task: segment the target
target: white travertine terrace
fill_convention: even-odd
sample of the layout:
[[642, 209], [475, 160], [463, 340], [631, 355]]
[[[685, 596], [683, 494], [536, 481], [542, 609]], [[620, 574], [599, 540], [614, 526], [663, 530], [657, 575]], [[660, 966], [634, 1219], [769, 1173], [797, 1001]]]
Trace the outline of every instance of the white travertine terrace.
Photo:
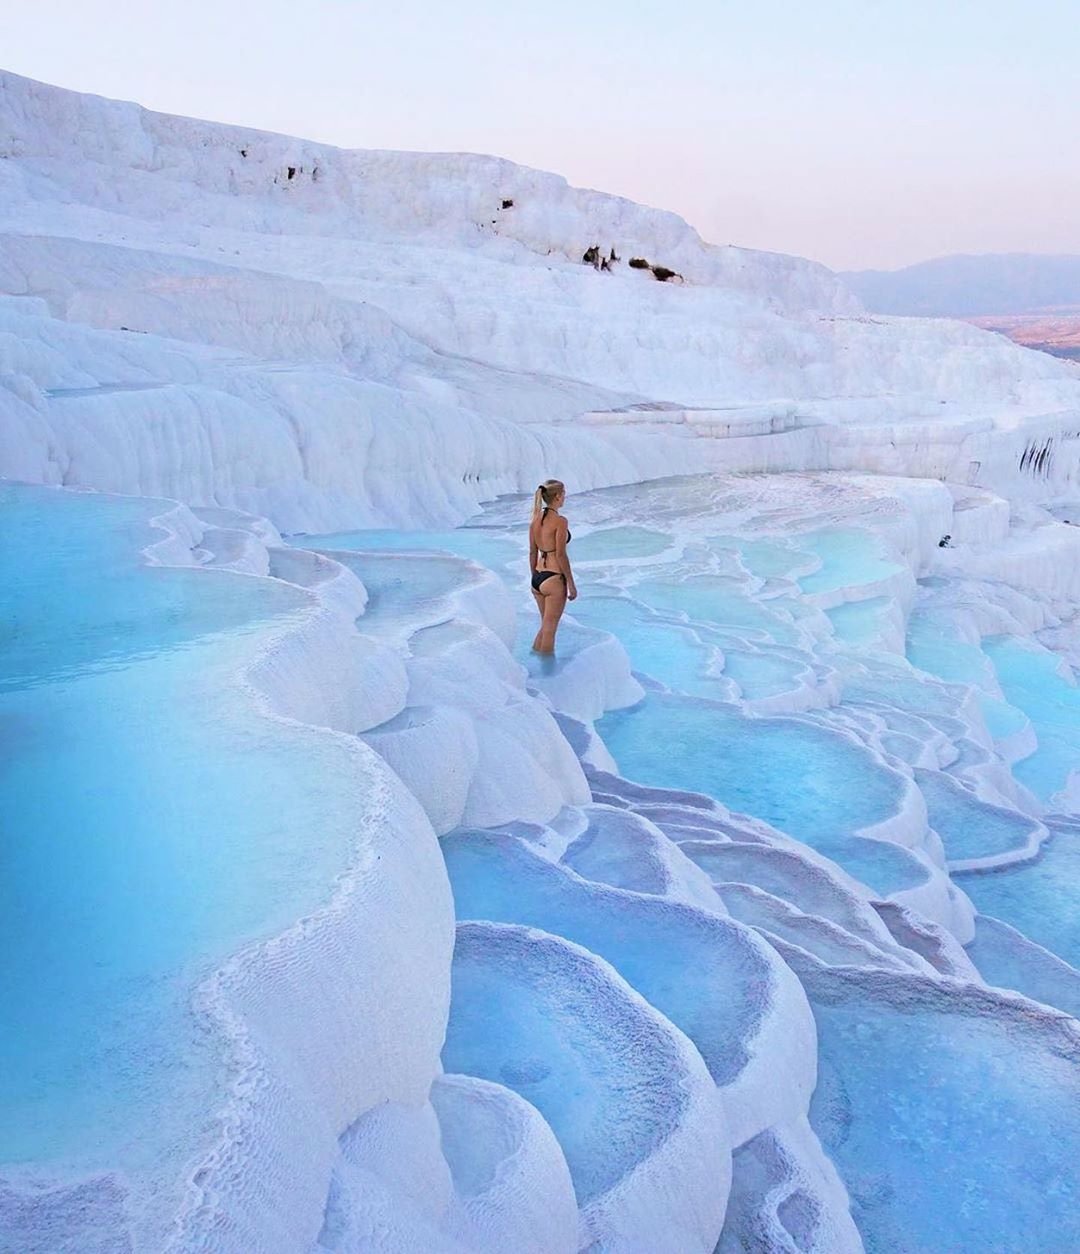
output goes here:
[[[197, 568], [208, 581], [293, 589], [304, 607], [286, 627], [254, 635], [237, 682], [253, 709], [310, 742], [346, 746], [359, 805], [355, 857], [318, 909], [178, 987], [222, 1050], [220, 1092], [190, 1117], [200, 1144], [160, 1188], [119, 1160], [72, 1174], [62, 1162], [0, 1163], [0, 1247], [267, 1251], [628, 1252], [955, 1250], [963, 1199], [978, 1198], [970, 1248], [1075, 1246], [1077, 1178], [1080, 993], [1052, 892], [1080, 828], [1080, 736], [1074, 670], [1080, 662], [1080, 462], [1080, 369], [956, 322], [868, 316], [838, 278], [809, 261], [704, 243], [681, 219], [489, 157], [356, 151], [149, 112], [0, 74], [0, 479], [164, 500], [147, 564]], [[553, 666], [526, 655], [535, 612], [525, 589], [524, 497], [551, 473], [567, 482], [581, 599], [569, 607]], [[982, 899], [1028, 873], [1047, 921], [997, 917]], [[625, 259], [608, 274], [579, 262], [596, 242]], [[632, 255], [673, 268], [681, 284], [625, 268]], [[909, 1148], [901, 1162], [878, 1153], [886, 1134]]]

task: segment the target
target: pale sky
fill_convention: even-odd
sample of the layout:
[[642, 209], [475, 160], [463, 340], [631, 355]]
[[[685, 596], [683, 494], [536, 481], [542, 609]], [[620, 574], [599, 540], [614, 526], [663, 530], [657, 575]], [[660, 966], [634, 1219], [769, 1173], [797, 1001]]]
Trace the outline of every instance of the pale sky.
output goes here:
[[1075, 0], [682, 0], [549, 0], [543, 4], [464, 0], [449, 3], [373, 0], [0, 0], [0, 65], [19, 74], [176, 113], [256, 126], [352, 147], [490, 152], [682, 214], [710, 240], [809, 256], [837, 268], [892, 267], [951, 252], [1080, 252], [1080, 4]]

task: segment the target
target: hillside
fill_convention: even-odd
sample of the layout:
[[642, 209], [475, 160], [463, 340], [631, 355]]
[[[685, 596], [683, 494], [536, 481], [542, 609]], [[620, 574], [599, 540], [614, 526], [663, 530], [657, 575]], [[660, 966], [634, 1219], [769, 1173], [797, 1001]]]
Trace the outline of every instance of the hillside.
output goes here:
[[[866, 316], [838, 277], [806, 260], [705, 243], [682, 219], [490, 157], [342, 150], [262, 132], [173, 117], [4, 75], [0, 79], [0, 312], [4, 330], [0, 472], [26, 479], [168, 495], [264, 512], [291, 530], [459, 520], [484, 499], [527, 486], [558, 463], [581, 488], [694, 469], [848, 465], [853, 426], [951, 421], [1055, 428], [1080, 406], [1080, 375], [967, 326]], [[608, 273], [581, 262], [593, 245], [621, 258]], [[666, 283], [627, 263], [639, 257], [678, 274]]]

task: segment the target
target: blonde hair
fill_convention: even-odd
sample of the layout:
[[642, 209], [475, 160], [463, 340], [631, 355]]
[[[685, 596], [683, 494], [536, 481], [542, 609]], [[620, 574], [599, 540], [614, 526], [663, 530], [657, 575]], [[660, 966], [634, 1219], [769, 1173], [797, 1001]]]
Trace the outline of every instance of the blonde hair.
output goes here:
[[565, 486], [561, 481], [554, 479], [548, 479], [538, 486], [534, 494], [532, 517], [533, 521], [539, 518], [544, 507], [550, 507], [555, 500], [565, 491]]

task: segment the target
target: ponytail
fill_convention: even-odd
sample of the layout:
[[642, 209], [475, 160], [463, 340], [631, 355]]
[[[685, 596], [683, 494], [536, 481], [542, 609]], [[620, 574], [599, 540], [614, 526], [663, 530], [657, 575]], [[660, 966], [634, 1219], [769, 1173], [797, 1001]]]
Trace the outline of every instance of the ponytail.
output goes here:
[[532, 516], [534, 522], [539, 519], [544, 508], [550, 506], [552, 501], [558, 498], [559, 494], [565, 491], [564, 485], [561, 481], [554, 479], [549, 479], [538, 486], [534, 494]]
[[533, 522], [535, 522], [543, 512], [544, 508], [549, 507], [553, 501], [558, 499], [558, 494], [566, 491], [561, 479], [546, 479], [533, 494]]

